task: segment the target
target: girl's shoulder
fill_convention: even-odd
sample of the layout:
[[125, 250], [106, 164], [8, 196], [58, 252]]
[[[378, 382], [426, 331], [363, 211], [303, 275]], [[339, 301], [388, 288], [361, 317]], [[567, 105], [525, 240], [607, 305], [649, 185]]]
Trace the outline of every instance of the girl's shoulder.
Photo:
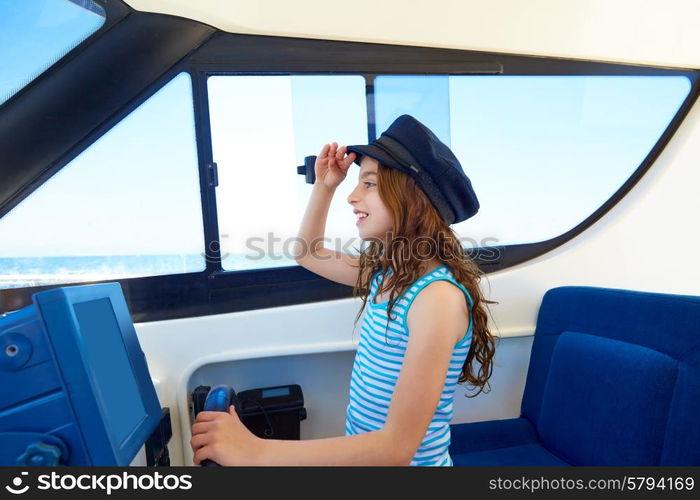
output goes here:
[[[447, 265], [440, 265], [417, 279], [410, 285], [406, 289], [401, 295], [403, 302], [402, 304], [407, 312], [413, 301], [425, 287], [435, 282], [448, 282], [443, 285], [432, 286], [432, 289], [438, 290], [442, 294], [446, 293], [456, 296], [462, 295], [466, 297], [469, 310], [473, 306], [474, 302], [467, 288], [461, 283], [455, 279], [454, 275]], [[370, 295], [376, 293], [379, 283], [383, 281], [382, 274], [382, 269], [373, 272], [370, 282]], [[389, 276], [392, 272], [390, 268], [383, 277]], [[384, 293], [388, 295], [390, 291], [384, 290]]]
[[[436, 268], [415, 282], [411, 288], [416, 295], [423, 289], [429, 286], [434, 291], [433, 293], [447, 294], [455, 296], [466, 296], [469, 306], [473, 306], [473, 301], [471, 296], [466, 287], [455, 278], [451, 270], [445, 265], [441, 265]], [[442, 284], [431, 285], [437, 282]]]
[[[451, 276], [443, 273], [429, 276], [416, 292], [411, 296], [404, 312], [404, 324], [408, 326], [409, 318], [416, 320], [442, 321], [442, 325], [453, 324], [458, 335], [455, 339], [455, 345], [459, 345], [468, 338], [472, 327], [471, 315], [472, 299], [465, 287]], [[448, 328], [444, 333], [447, 334], [452, 328]], [[410, 307], [415, 302], [418, 307]]]

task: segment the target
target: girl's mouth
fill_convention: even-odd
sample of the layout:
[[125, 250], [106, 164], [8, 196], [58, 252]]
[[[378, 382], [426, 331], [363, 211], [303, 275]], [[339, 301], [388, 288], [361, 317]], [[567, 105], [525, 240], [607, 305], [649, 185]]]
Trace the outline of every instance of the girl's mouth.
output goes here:
[[359, 225], [365, 221], [365, 220], [368, 216], [368, 214], [364, 212], [357, 212], [356, 215], [358, 217], [356, 223], [356, 225]]

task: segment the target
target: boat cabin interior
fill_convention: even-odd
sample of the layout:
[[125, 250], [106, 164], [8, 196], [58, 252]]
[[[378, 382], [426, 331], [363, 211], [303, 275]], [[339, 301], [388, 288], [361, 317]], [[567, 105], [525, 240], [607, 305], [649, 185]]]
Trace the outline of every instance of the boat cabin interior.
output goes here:
[[[478, 197], [479, 213], [449, 226], [479, 273], [480, 306], [496, 344], [487, 387], [482, 391], [457, 383], [445, 432], [445, 465], [622, 466], [700, 465], [700, 265], [696, 263], [700, 138], [700, 30], [700, 5], [694, 1], [484, 2], [357, 1], [337, 9], [322, 1], [56, 0], [0, 1], [0, 342], [0, 465], [216, 465], [216, 460], [196, 460], [193, 428], [201, 412], [228, 411], [232, 404], [248, 430], [263, 439], [314, 440], [346, 436], [348, 407], [358, 395], [353, 372], [381, 302], [362, 304], [371, 291], [298, 257], [301, 224], [322, 197], [319, 164], [324, 145], [373, 145], [398, 118], [407, 114], [424, 124], [455, 155]], [[368, 247], [356, 202], [362, 165], [348, 161], [347, 178], [335, 187], [320, 229], [326, 254], [357, 263]], [[449, 260], [429, 275], [453, 279]]]

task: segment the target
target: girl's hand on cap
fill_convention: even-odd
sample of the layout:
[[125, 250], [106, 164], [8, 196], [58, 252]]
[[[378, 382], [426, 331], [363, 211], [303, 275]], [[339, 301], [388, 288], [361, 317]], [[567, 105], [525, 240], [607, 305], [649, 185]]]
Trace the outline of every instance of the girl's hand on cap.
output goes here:
[[351, 153], [350, 155], [346, 155], [347, 150], [346, 146], [338, 148], [337, 142], [324, 145], [316, 160], [315, 167], [316, 182], [324, 185], [330, 188], [336, 188], [345, 178], [349, 169], [356, 157], [355, 153]]

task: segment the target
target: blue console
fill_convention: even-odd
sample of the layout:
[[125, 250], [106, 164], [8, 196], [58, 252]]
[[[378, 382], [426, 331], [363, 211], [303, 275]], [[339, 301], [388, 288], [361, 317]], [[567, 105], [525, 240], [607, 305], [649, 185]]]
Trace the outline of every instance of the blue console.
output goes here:
[[36, 293], [33, 297], [33, 304], [0, 317], [0, 465], [129, 465], [141, 447], [158, 426], [161, 418], [161, 408], [119, 283], [89, 285], [58, 288]]

